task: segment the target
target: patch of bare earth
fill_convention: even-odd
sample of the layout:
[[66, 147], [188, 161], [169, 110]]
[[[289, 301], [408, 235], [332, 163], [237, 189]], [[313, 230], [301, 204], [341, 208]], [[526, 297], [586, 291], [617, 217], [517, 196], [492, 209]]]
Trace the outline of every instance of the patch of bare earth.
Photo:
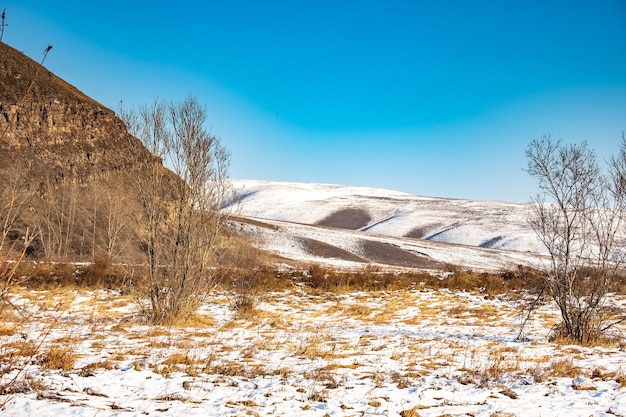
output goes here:
[[375, 241], [364, 241], [362, 249], [363, 253], [363, 257], [371, 261], [382, 264], [412, 268], [435, 269], [443, 269], [444, 265], [423, 255], [418, 255], [387, 243]]
[[366, 260], [350, 252], [332, 245], [317, 240], [302, 238], [299, 241], [306, 251], [316, 256], [327, 258], [337, 259], [354, 262], [367, 262]]
[[317, 225], [352, 230], [358, 230], [368, 225], [372, 219], [368, 212], [362, 209], [352, 208], [348, 208], [339, 210], [331, 214], [317, 223]]
[[413, 229], [409, 232], [404, 235], [404, 237], [420, 239], [423, 239], [431, 235], [435, 231], [440, 230], [443, 226], [439, 224], [433, 224], [427, 225], [417, 227]]

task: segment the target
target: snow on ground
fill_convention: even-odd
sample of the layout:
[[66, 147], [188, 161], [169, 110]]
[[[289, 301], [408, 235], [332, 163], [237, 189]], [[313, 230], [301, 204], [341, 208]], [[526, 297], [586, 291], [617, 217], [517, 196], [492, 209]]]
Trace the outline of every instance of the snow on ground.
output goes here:
[[[246, 319], [238, 319], [231, 307], [231, 295], [215, 292], [200, 311], [208, 323], [195, 327], [170, 328], [142, 326], [132, 299], [112, 291], [17, 291], [12, 300], [32, 316], [26, 323], [5, 321], [0, 332], [1, 386], [15, 378], [0, 397], [3, 416], [237, 416], [445, 416], [626, 416], [626, 353], [616, 345], [592, 348], [546, 342], [549, 328], [557, 321], [557, 312], [549, 305], [543, 305], [527, 325], [524, 342], [516, 341], [522, 316], [517, 301], [505, 296], [495, 297], [474, 293], [421, 289], [380, 292], [320, 293], [296, 285], [292, 290], [267, 294], [259, 300], [257, 311]], [[71, 353], [71, 360], [56, 361], [61, 351]]]

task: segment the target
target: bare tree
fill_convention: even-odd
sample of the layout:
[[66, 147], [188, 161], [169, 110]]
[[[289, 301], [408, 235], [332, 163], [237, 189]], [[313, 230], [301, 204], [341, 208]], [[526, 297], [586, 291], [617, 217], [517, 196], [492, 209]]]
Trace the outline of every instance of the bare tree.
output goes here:
[[19, 233], [16, 226], [24, 212], [27, 210], [33, 197], [33, 192], [27, 189], [16, 172], [6, 176], [8, 177], [5, 184], [0, 185], [0, 252], [8, 246], [12, 246], [12, 242]]
[[[167, 324], [186, 318], [194, 313], [223, 274], [218, 264], [221, 254], [220, 241], [225, 235], [221, 207], [227, 196], [228, 185], [227, 176], [230, 156], [221, 143], [220, 139], [210, 134], [204, 127], [207, 118], [205, 110], [200, 106], [195, 98], [190, 97], [182, 102], [167, 104], [157, 101], [151, 106], [144, 106], [137, 110], [120, 109], [121, 117], [125, 122], [130, 133], [141, 140], [154, 157], [148, 157], [136, 162], [138, 172], [134, 174], [134, 183], [142, 208], [142, 243], [145, 248], [148, 273], [144, 294], [149, 301], [146, 307], [151, 322], [157, 324]], [[171, 168], [177, 178], [163, 166], [163, 162]]]
[[129, 227], [130, 215], [124, 201], [120, 200], [112, 188], [105, 188], [103, 195], [103, 202], [102, 209], [104, 212], [102, 218], [104, 222], [104, 231], [100, 239], [101, 245], [105, 252], [108, 259], [118, 258], [126, 248], [129, 240], [130, 232]]
[[58, 183], [49, 182], [47, 191], [45, 197], [42, 201], [42, 211], [41, 240], [45, 253], [46, 259], [66, 259], [71, 255], [77, 255], [74, 246], [82, 240], [75, 237], [76, 230], [87, 230], [83, 225], [77, 225], [77, 219], [82, 216], [77, 216], [77, 212], [82, 209], [79, 199], [81, 191], [76, 181], [64, 179]]
[[607, 305], [607, 297], [616, 281], [621, 260], [617, 239], [621, 226], [621, 216], [624, 206], [624, 196], [601, 171], [595, 152], [584, 142], [580, 145], [568, 144], [553, 140], [549, 135], [531, 142], [526, 150], [529, 174], [538, 180], [540, 193], [534, 200], [531, 225], [549, 255], [549, 265], [546, 269], [548, 293], [560, 310], [562, 322], [556, 329], [554, 336], [568, 338], [579, 343], [592, 343], [601, 337], [615, 322], [611, 321], [612, 311]]
[[27, 278], [18, 276], [17, 272], [31, 245], [37, 237], [37, 229], [24, 228], [22, 218], [29, 205], [34, 194], [24, 186], [23, 180], [16, 174], [8, 175], [6, 183], [0, 185], [0, 308], [0, 317], [3, 316], [4, 308], [8, 305], [13, 306], [9, 299], [9, 294], [14, 287], [23, 283]]
[[132, 209], [128, 206], [133, 202], [118, 197], [122, 194], [118, 183], [110, 173], [95, 175], [88, 183], [90, 199], [86, 199], [86, 205], [90, 206], [88, 216], [91, 223], [91, 237], [90, 241], [92, 261], [105, 259], [109, 261], [120, 257], [127, 248], [131, 237], [130, 218]]

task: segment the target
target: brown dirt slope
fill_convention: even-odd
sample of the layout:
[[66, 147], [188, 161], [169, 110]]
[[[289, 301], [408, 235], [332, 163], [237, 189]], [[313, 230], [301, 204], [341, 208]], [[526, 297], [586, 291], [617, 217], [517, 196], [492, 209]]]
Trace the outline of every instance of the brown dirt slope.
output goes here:
[[367, 262], [366, 260], [350, 252], [332, 245], [313, 239], [307, 239], [301, 238], [300, 242], [307, 251], [313, 255], [325, 258], [331, 258], [354, 262]]
[[317, 225], [329, 227], [339, 228], [353, 230], [357, 230], [366, 226], [370, 223], [372, 219], [368, 212], [363, 209], [351, 208], [347, 208], [345, 209], [339, 210], [331, 214], [317, 223]]
[[399, 248], [388, 243], [373, 241], [364, 241], [363, 246], [363, 257], [371, 261], [382, 264], [411, 268], [436, 269], [442, 269], [444, 265], [425, 256], [416, 254]]

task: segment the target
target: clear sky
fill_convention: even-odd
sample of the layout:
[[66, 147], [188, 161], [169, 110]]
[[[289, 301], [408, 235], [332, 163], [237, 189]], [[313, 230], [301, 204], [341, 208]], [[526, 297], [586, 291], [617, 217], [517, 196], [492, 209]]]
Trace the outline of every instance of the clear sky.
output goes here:
[[516, 201], [527, 201], [538, 189], [525, 171], [524, 151], [529, 141], [546, 133], [573, 143], [587, 140], [603, 159], [616, 151], [626, 126], [626, 0], [519, 1], [443, 0], [422, 1], [318, 0], [99, 1], [0, 0], [0, 9], [6, 8], [7, 24], [3, 41], [39, 61], [47, 44], [55, 46], [45, 62], [48, 69], [113, 110], [121, 100], [133, 106], [151, 102], [156, 98], [177, 101], [193, 94], [208, 110], [212, 130], [232, 153], [231, 177], [240, 178], [331, 183], [389, 188], [429, 196]]

